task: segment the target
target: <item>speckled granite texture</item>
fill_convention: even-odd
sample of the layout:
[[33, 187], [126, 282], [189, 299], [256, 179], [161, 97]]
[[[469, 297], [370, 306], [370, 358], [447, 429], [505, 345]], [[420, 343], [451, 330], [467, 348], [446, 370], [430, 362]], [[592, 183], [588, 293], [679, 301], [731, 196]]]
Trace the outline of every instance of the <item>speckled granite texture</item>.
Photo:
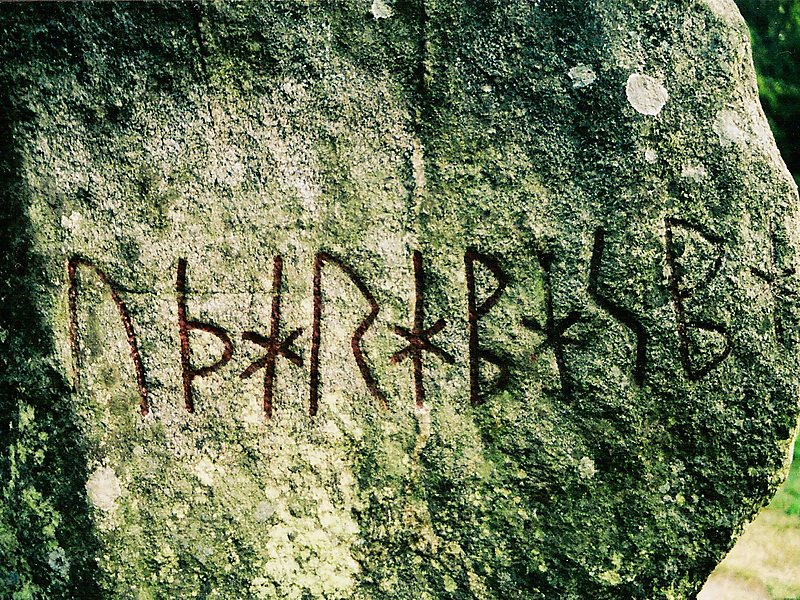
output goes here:
[[798, 203], [758, 103], [746, 28], [731, 0], [534, 0], [288, 0], [279, 2], [0, 5], [0, 385], [0, 594], [3, 598], [552, 599], [691, 599], [741, 529], [781, 481], [798, 411]]

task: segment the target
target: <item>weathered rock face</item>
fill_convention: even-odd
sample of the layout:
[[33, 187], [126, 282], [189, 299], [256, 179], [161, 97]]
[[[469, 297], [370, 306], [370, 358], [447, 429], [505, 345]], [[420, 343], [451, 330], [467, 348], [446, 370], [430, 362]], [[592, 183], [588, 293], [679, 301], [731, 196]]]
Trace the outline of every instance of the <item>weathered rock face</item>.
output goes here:
[[345, 0], [327, 4], [298, 1], [257, 4], [1, 6], [2, 350], [2, 511], [0, 515], [0, 587], [3, 597], [226, 598], [690, 598], [779, 480], [798, 408], [797, 199], [758, 105], [745, 26], [728, 0], [638, 2]]

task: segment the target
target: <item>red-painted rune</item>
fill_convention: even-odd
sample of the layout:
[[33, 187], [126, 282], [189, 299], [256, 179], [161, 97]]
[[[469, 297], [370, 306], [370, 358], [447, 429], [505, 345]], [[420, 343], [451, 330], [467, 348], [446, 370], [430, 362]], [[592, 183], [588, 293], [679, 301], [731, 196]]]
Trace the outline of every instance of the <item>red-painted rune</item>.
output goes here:
[[449, 364], [453, 364], [455, 361], [453, 356], [441, 348], [433, 344], [430, 338], [443, 330], [447, 322], [443, 319], [438, 320], [430, 327], [424, 329], [424, 276], [421, 252], [415, 251], [413, 256], [415, 283], [415, 301], [413, 325], [411, 329], [395, 325], [394, 332], [408, 341], [408, 345], [392, 355], [390, 362], [395, 365], [407, 356], [411, 356], [414, 378], [416, 406], [420, 409], [424, 404], [423, 363], [422, 361], [423, 352], [429, 352], [435, 354]]
[[265, 368], [264, 399], [264, 411], [267, 418], [271, 418], [273, 411], [273, 394], [276, 360], [277, 356], [282, 356], [300, 368], [303, 364], [302, 358], [290, 348], [302, 332], [302, 328], [295, 329], [284, 340], [280, 339], [282, 269], [283, 265], [282, 257], [276, 255], [274, 259], [273, 272], [272, 307], [270, 333], [268, 337], [253, 331], [247, 331], [242, 334], [243, 339], [264, 347], [267, 351], [265, 355], [252, 363], [239, 377], [243, 379], [248, 378], [260, 369]]

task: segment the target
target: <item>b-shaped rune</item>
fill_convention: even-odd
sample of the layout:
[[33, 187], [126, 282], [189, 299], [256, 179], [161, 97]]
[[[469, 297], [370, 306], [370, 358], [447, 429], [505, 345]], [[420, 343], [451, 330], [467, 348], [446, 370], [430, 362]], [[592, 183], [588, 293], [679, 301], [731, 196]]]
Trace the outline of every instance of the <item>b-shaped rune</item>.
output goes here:
[[[499, 374], [495, 382], [495, 389], [503, 389], [509, 378], [509, 370], [503, 359], [495, 353], [481, 346], [479, 338], [479, 321], [488, 314], [492, 307], [496, 305], [508, 284], [508, 277], [501, 267], [496, 258], [481, 253], [472, 248], [468, 248], [465, 254], [465, 272], [467, 284], [469, 337], [469, 357], [470, 401], [471, 405], [476, 406], [484, 403], [486, 399], [481, 395], [480, 362], [484, 361], [494, 366], [498, 370]], [[481, 303], [477, 302], [475, 268], [476, 263], [480, 264], [488, 270], [495, 278], [497, 286], [491, 294]]]
[[413, 325], [411, 330], [401, 326], [394, 326], [395, 333], [408, 341], [408, 345], [395, 353], [390, 359], [391, 364], [397, 364], [407, 356], [411, 356], [414, 378], [416, 406], [421, 409], [424, 405], [423, 365], [422, 361], [423, 352], [433, 353], [449, 364], [454, 364], [454, 356], [430, 342], [432, 337], [443, 330], [447, 322], [443, 319], [438, 320], [430, 327], [424, 328], [425, 313], [424, 306], [424, 276], [421, 252], [415, 250], [413, 256], [415, 288], [415, 301]]
[[532, 360], [537, 360], [542, 351], [551, 348], [554, 353], [561, 383], [563, 394], [566, 400], [572, 399], [572, 387], [567, 370], [564, 350], [567, 345], [576, 345], [578, 341], [566, 336], [567, 331], [581, 320], [580, 312], [576, 310], [571, 311], [563, 318], [559, 320], [555, 319], [552, 285], [552, 255], [540, 253], [538, 259], [542, 271], [545, 295], [546, 320], [544, 326], [534, 319], [523, 319], [523, 325], [544, 335], [545, 339], [540, 345], [536, 353], [532, 356]]
[[276, 360], [277, 356], [282, 356], [298, 367], [303, 365], [302, 358], [290, 348], [302, 332], [302, 328], [296, 329], [281, 341], [280, 337], [282, 268], [283, 264], [282, 257], [276, 255], [274, 259], [273, 271], [272, 304], [270, 334], [266, 337], [254, 331], [247, 331], [242, 334], [243, 339], [264, 347], [267, 351], [265, 355], [251, 364], [239, 377], [243, 379], [248, 378], [261, 369], [265, 368], [264, 385], [264, 397], [263, 404], [266, 417], [271, 419], [273, 412], [273, 394]]
[[[679, 218], [665, 218], [666, 262], [668, 269], [668, 282], [676, 315], [676, 321], [680, 359], [689, 381], [698, 381], [707, 375], [727, 358], [731, 351], [731, 337], [726, 326], [721, 323], [714, 323], [701, 319], [692, 319], [687, 313], [687, 301], [709, 286], [710, 282], [719, 274], [725, 252], [725, 240], [718, 236], [696, 225]], [[695, 236], [693, 244], [697, 246], [705, 246], [709, 266], [704, 278], [693, 286], [687, 285], [684, 280], [686, 272], [681, 263], [681, 256], [692, 239], [692, 232]], [[722, 342], [722, 348], [704, 352], [704, 344], [693, 343], [693, 335], [704, 334]], [[699, 252], [700, 248], [694, 250]]]

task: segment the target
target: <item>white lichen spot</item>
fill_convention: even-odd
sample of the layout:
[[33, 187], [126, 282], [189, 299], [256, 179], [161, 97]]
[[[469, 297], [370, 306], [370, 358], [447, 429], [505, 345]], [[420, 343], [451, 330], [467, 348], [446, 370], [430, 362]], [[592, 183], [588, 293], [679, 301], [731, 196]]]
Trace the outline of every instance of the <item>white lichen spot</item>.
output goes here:
[[62, 577], [66, 577], [69, 571], [70, 565], [69, 561], [66, 556], [64, 549], [60, 547], [57, 547], [49, 552], [47, 559], [48, 565]]
[[393, 14], [393, 9], [383, 0], [373, 0], [371, 7], [371, 13], [375, 19], [386, 19], [390, 18]]
[[682, 167], [681, 177], [689, 179], [695, 181], [701, 181], [707, 177], [707, 171], [703, 165], [695, 164], [687, 164]]
[[194, 470], [195, 475], [201, 483], [207, 486], [212, 486], [214, 482], [214, 474], [217, 469], [213, 463], [209, 459], [204, 457], [195, 465]]
[[668, 93], [662, 82], [650, 76], [637, 73], [632, 73], [627, 80], [626, 89], [626, 95], [629, 102], [634, 109], [641, 114], [649, 116], [655, 116], [659, 114], [668, 100]]
[[255, 512], [254, 517], [257, 522], [262, 523], [268, 521], [272, 516], [275, 512], [276, 509], [273, 503], [266, 501], [261, 501], [255, 508]]
[[61, 220], [61, 224], [62, 228], [75, 233], [80, 229], [83, 219], [82, 215], [76, 211], [73, 211], [69, 217], [62, 215]]
[[405, 241], [402, 237], [391, 235], [382, 230], [379, 233], [377, 230], [372, 238], [372, 243], [371, 247], [375, 247], [380, 256], [388, 262], [397, 259], [398, 256], [402, 256], [402, 253], [405, 247]]
[[595, 71], [590, 66], [583, 64], [579, 64], [568, 71], [568, 77], [572, 80], [574, 88], [578, 89], [590, 86], [596, 81], [597, 77]]
[[647, 163], [652, 164], [656, 163], [658, 159], [658, 154], [656, 150], [649, 148], [645, 150], [644, 156]]
[[594, 461], [589, 457], [585, 456], [579, 461], [578, 470], [579, 475], [583, 479], [590, 479], [597, 473]]
[[93, 472], [86, 483], [85, 486], [89, 500], [95, 507], [107, 512], [113, 511], [116, 507], [116, 500], [121, 496], [121, 488], [120, 483], [113, 469], [109, 467], [100, 467]]
[[719, 112], [713, 126], [714, 131], [718, 135], [720, 143], [723, 147], [728, 147], [735, 144], [742, 144], [746, 142], [747, 138], [747, 134], [744, 128], [740, 124], [742, 119], [737, 113], [730, 109], [726, 109]]
[[341, 429], [331, 419], [321, 427], [321, 431], [331, 440], [339, 441], [340, 442], [344, 440], [344, 435]]

